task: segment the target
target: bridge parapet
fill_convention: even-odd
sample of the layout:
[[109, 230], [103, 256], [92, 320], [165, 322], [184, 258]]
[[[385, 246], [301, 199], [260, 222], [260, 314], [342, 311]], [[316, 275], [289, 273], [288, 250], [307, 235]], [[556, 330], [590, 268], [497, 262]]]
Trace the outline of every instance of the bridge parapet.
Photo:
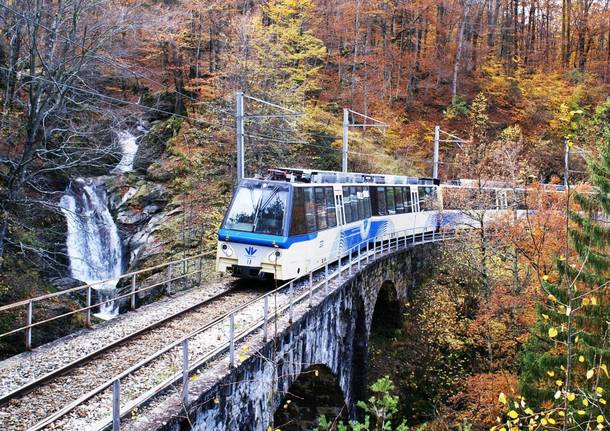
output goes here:
[[177, 392], [160, 401], [155, 401], [139, 415], [124, 421], [123, 428], [137, 430], [170, 430], [191, 429], [199, 431], [217, 430], [266, 430], [289, 388], [303, 371], [314, 365], [325, 365], [334, 374], [343, 393], [345, 404], [353, 411], [355, 401], [364, 397], [366, 388], [366, 362], [369, 335], [378, 294], [384, 282], [391, 281], [399, 298], [406, 298], [409, 290], [424, 274], [423, 267], [437, 247], [434, 243], [420, 243], [415, 247], [398, 247], [371, 255], [368, 264], [362, 263], [360, 269], [354, 268], [351, 276], [346, 268], [326, 286], [323, 276], [313, 282], [319, 287], [310, 298], [307, 285], [304, 292], [306, 299], [293, 307], [292, 322], [288, 312], [279, 315], [268, 332], [269, 339], [265, 342], [263, 329], [235, 346], [236, 354], [235, 368], [230, 366], [228, 357], [219, 358], [189, 384], [190, 399], [186, 404]]

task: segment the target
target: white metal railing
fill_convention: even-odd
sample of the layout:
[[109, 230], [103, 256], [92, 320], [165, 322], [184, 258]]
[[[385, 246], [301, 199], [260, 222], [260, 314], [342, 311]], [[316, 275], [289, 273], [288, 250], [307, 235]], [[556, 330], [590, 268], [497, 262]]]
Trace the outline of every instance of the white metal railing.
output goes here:
[[[228, 367], [236, 367], [236, 345], [248, 336], [261, 328], [263, 342], [269, 339], [269, 324], [282, 318], [287, 318], [289, 324], [293, 322], [295, 306], [306, 304], [312, 308], [314, 295], [322, 290], [325, 296], [330, 292], [330, 281], [345, 274], [349, 277], [373, 260], [384, 255], [419, 244], [442, 241], [455, 238], [459, 231], [423, 232], [419, 229], [408, 229], [403, 231], [385, 235], [360, 242], [332, 260], [312, 269], [308, 273], [231, 310], [184, 337], [170, 344], [89, 392], [32, 427], [30, 431], [41, 430], [88, 400], [112, 388], [112, 415], [93, 425], [91, 429], [102, 430], [112, 427], [112, 431], [119, 431], [121, 419], [151, 399], [160, 392], [173, 385], [181, 383], [181, 395], [185, 404], [189, 402], [189, 375], [205, 364], [222, 354], [228, 352]], [[121, 382], [128, 377], [172, 350], [183, 359], [181, 370], [174, 372], [170, 369], [170, 376], [159, 382], [151, 389], [121, 406]], [[205, 332], [218, 327], [223, 328], [228, 327], [228, 337], [218, 345], [214, 345], [199, 358], [189, 354], [189, 343], [193, 343], [195, 338]], [[236, 318], [248, 308], [259, 307], [260, 312], [255, 320], [237, 332]], [[277, 305], [270, 314], [269, 303], [272, 298]]]
[[[19, 332], [24, 332], [26, 350], [32, 350], [32, 332], [35, 327], [80, 313], [84, 314], [86, 328], [91, 326], [91, 319], [92, 309], [125, 298], [129, 298], [130, 309], [134, 310], [137, 306], [137, 294], [158, 287], [164, 287], [167, 294], [172, 294], [172, 284], [179, 280], [185, 279], [197, 275], [196, 285], [200, 285], [203, 271], [203, 261], [205, 257], [215, 255], [211, 252], [207, 252], [147, 268], [123, 274], [115, 279], [96, 282], [20, 301], [0, 307], [0, 314], [8, 312], [17, 313], [25, 309], [25, 325], [10, 330], [0, 334], [0, 338], [15, 334]], [[36, 321], [34, 316], [36, 304], [75, 294], [85, 294], [86, 305], [77, 309]], [[130, 291], [110, 299], [94, 302], [93, 291], [98, 286], [104, 285], [110, 281], [114, 282], [118, 285], [123, 281], [128, 281], [130, 285]], [[162, 279], [149, 285], [138, 288], [138, 278], [164, 272]]]

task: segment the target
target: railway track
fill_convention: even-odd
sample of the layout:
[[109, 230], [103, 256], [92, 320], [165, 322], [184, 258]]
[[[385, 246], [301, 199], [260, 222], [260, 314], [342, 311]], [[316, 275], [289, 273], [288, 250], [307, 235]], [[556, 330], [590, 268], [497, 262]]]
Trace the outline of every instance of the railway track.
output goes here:
[[54, 413], [113, 376], [121, 372], [181, 337], [213, 320], [230, 309], [252, 300], [265, 290], [257, 285], [247, 287], [242, 283], [236, 282], [231, 288], [168, 316], [102, 347], [7, 393], [0, 398], [0, 423], [3, 431], [28, 429]]

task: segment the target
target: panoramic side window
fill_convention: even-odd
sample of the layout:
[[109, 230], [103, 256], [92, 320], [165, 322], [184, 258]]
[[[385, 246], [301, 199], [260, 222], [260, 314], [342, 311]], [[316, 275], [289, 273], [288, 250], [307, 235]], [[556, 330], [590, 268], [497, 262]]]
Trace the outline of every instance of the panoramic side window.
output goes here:
[[366, 218], [365, 204], [363, 187], [358, 187], [357, 190], [358, 207], [359, 219], [363, 219]]
[[402, 193], [403, 197], [404, 207], [406, 213], [410, 213], [413, 212], [411, 193], [410, 187], [402, 187]]
[[317, 224], [318, 230], [323, 230], [327, 228], [326, 207], [324, 188], [320, 187], [314, 188], [315, 194], [315, 203], [317, 220]]
[[351, 207], [351, 200], [350, 196], [349, 187], [343, 187], [343, 204], [346, 224], [352, 222], [353, 220], [352, 212]]
[[371, 200], [370, 191], [369, 187], [364, 187], [363, 189], [364, 205], [365, 213], [365, 217], [367, 218], [371, 217], [372, 213], [372, 205]]
[[396, 214], [395, 201], [395, 196], [394, 187], [389, 186], [391, 187], [386, 187], [386, 193], [387, 211], [389, 215], [393, 215]]
[[317, 229], [316, 217], [315, 204], [314, 189], [311, 187], [307, 187], [303, 189], [304, 195], [305, 221], [306, 219], [306, 232], [315, 232]]
[[396, 211], [398, 213], [404, 213], [404, 206], [402, 188], [398, 186], [395, 190]]
[[356, 221], [360, 219], [360, 216], [358, 210], [358, 199], [356, 189], [356, 187], [350, 187], [350, 203], [352, 215], [352, 221]]
[[377, 189], [377, 193], [378, 215], [387, 215], [386, 197], [385, 192], [385, 188], [383, 187], [378, 187]]
[[306, 233], [306, 226], [304, 204], [303, 193], [303, 189], [299, 187], [295, 187], [293, 193], [292, 211], [290, 231], [290, 235], [301, 235]]
[[326, 200], [326, 213], [327, 225], [329, 228], [336, 227], [337, 225], [336, 209], [335, 206], [334, 192], [332, 187], [326, 187], [324, 188]]

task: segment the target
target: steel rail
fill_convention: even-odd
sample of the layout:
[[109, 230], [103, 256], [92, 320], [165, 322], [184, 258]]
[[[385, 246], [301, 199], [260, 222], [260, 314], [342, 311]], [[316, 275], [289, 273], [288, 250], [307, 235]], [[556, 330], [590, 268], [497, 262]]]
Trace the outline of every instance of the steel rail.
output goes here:
[[149, 331], [157, 328], [175, 319], [213, 302], [228, 294], [233, 293], [231, 287], [229, 289], [190, 306], [186, 308], [152, 323], [125, 336], [101, 347], [69, 363], [38, 378], [29, 382], [22, 386], [6, 394], [0, 396], [0, 407], [12, 399], [26, 394], [45, 383], [70, 371], [78, 366], [88, 362], [96, 357], [137, 337]]
[[[412, 246], [452, 239], [456, 239], [456, 230], [440, 234], [435, 237], [434, 232], [418, 232], [414, 229], [404, 230], [404, 236], [397, 233], [363, 241], [351, 248], [331, 262], [326, 263], [311, 270], [306, 274], [258, 297], [238, 306], [162, 349], [154, 353], [81, 397], [33, 426], [28, 430], [33, 431], [42, 429], [68, 413], [80, 405], [112, 386], [115, 381], [119, 381], [174, 349], [184, 342], [221, 323], [231, 316], [236, 314], [264, 298], [278, 293], [282, 290], [294, 286], [295, 281], [301, 281], [326, 268], [330, 265], [337, 263], [337, 267], [329, 277], [315, 284], [311, 284], [309, 288], [303, 287], [306, 291], [298, 296], [296, 303], [292, 297], [288, 303], [281, 306], [273, 315], [274, 320], [278, 318], [278, 314], [295, 305], [301, 304], [305, 298], [311, 298], [313, 292], [326, 285], [327, 280], [340, 276], [355, 264], [351, 259], [347, 266], [342, 266], [342, 259], [351, 256], [353, 250], [360, 250], [356, 262], [364, 260], [368, 263], [371, 256], [375, 259], [398, 250], [411, 248]], [[143, 395], [129, 402], [129, 407], [118, 415], [123, 417], [134, 408], [144, 404], [161, 391], [175, 383], [174, 379], [183, 372], [174, 375]], [[210, 353], [206, 354], [190, 366], [188, 372], [192, 372], [210, 359], [211, 355], [216, 356], [227, 349], [229, 342], [224, 342]], [[258, 329], [262, 323], [260, 318], [235, 337], [234, 341], [240, 341], [246, 336]], [[373, 243], [374, 247], [363, 256], [363, 246], [367, 243]], [[392, 249], [392, 240], [395, 241], [396, 248]], [[107, 421], [100, 429], [105, 429], [108, 425]], [[398, 242], [404, 239], [403, 246]], [[407, 230], [411, 232], [410, 236], [406, 234]], [[413, 237], [413, 241], [406, 240]], [[386, 240], [388, 247], [384, 247]]]
[[[339, 261], [346, 257], [353, 250], [362, 247], [368, 240], [360, 243], [350, 249], [346, 254], [332, 263], [339, 262], [336, 270], [326, 278], [313, 284], [309, 289], [304, 288], [305, 292], [287, 303], [280, 306], [266, 322], [269, 323], [282, 317], [282, 314], [292, 306], [302, 303], [311, 296], [312, 292], [316, 292], [333, 279], [343, 276], [343, 272], [347, 272], [349, 266], [364, 260], [368, 262], [371, 254], [378, 258], [376, 247], [358, 256], [356, 262], [353, 261], [344, 267]], [[170, 377], [157, 385], [139, 397], [127, 403], [119, 414], [121, 420], [134, 410], [142, 406], [163, 391], [179, 382], [183, 377], [183, 371], [178, 371]], [[399, 250], [408, 249], [416, 245], [438, 242], [455, 239], [456, 235], [445, 236], [435, 239], [432, 232], [422, 232], [420, 242], [410, 242], [400, 248], [398, 241], [401, 237], [395, 236], [380, 240], [381, 257]], [[205, 364], [229, 349], [230, 341], [226, 341], [188, 367], [187, 371], [189, 375]], [[265, 323], [264, 317], [257, 320], [247, 328], [235, 336], [235, 343], [241, 341], [246, 337], [262, 327]], [[112, 425], [113, 420], [110, 416], [93, 424], [91, 429], [97, 431], [103, 431]], [[384, 251], [383, 246], [383, 241], [390, 241], [396, 239], [397, 248], [393, 249], [389, 247]], [[311, 271], [316, 272], [324, 268], [326, 264]], [[309, 273], [301, 277], [304, 279], [309, 276]], [[349, 273], [348, 278], [357, 275]], [[359, 270], [366, 268], [362, 266]], [[27, 431], [35, 431], [39, 429]]]

